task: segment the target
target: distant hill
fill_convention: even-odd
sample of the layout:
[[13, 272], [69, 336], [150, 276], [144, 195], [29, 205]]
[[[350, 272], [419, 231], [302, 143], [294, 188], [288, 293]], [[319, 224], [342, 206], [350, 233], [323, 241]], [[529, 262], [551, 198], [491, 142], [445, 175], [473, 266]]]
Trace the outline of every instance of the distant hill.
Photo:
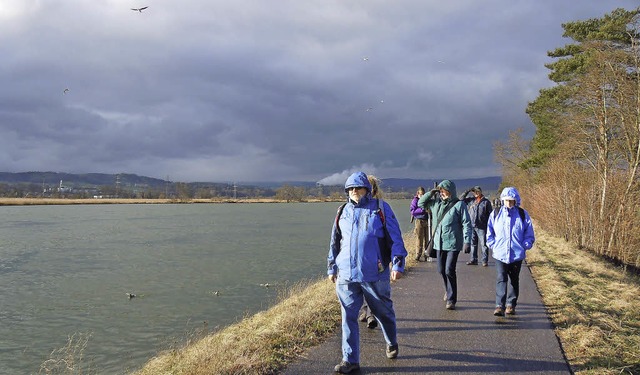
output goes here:
[[[22, 172], [16, 173], [0, 172], [0, 183], [11, 184], [34, 184], [59, 185], [60, 181], [66, 186], [87, 187], [114, 186], [116, 182], [123, 186], [147, 186], [153, 188], [162, 188], [170, 181], [133, 174], [108, 174], [98, 173], [76, 174], [57, 172]], [[419, 186], [423, 186], [427, 190], [442, 180], [425, 179], [387, 178], [382, 180], [381, 186], [385, 191], [402, 192], [412, 192]], [[481, 178], [452, 180], [456, 185], [458, 193], [477, 185], [481, 186], [485, 192], [489, 193], [497, 190], [502, 179], [499, 175]], [[307, 188], [315, 187], [317, 182], [303, 181], [283, 181], [281, 182], [255, 182], [237, 183], [238, 186], [251, 186], [272, 189], [276, 189], [284, 185], [299, 186]], [[229, 183], [197, 182], [190, 182], [189, 185], [196, 186], [227, 185]]]
[[152, 187], [161, 187], [167, 182], [159, 179], [135, 175], [136, 174], [105, 174], [99, 173], [75, 174], [56, 172], [22, 172], [18, 173], [0, 172], [0, 183], [15, 184], [37, 184], [58, 185], [61, 180], [64, 185], [79, 187], [85, 187], [108, 186], [115, 185], [117, 180], [120, 184], [133, 186], [136, 185], [144, 185]]

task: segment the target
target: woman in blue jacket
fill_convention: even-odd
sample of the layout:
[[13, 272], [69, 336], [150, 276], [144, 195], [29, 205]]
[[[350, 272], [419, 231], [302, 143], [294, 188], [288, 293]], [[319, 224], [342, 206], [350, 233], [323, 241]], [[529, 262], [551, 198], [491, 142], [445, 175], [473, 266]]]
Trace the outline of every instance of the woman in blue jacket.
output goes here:
[[345, 189], [349, 196], [347, 203], [339, 210], [339, 215], [333, 225], [328, 257], [328, 278], [336, 284], [336, 292], [341, 304], [342, 318], [342, 361], [333, 369], [340, 373], [349, 373], [359, 369], [359, 338], [358, 313], [364, 299], [381, 326], [386, 343], [386, 355], [389, 359], [398, 357], [398, 347], [395, 314], [391, 298], [390, 280], [394, 281], [402, 277], [404, 271], [406, 251], [398, 222], [391, 208], [386, 202], [371, 197], [371, 185], [364, 173], [356, 172], [346, 180]]
[[[519, 275], [523, 261], [526, 256], [526, 251], [532, 248], [535, 241], [534, 229], [529, 214], [520, 207], [520, 195], [515, 187], [508, 187], [503, 189], [500, 198], [503, 203], [501, 207], [493, 211], [489, 218], [487, 230], [487, 244], [492, 250], [493, 257], [496, 261], [496, 307], [494, 311], [494, 316], [514, 315], [519, 295]], [[512, 288], [507, 295], [508, 281]]]

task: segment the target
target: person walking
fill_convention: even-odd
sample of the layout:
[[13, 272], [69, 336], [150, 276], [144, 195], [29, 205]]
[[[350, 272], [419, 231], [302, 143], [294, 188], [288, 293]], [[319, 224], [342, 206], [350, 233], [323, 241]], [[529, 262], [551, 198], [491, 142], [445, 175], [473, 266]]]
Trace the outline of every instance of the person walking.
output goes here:
[[380, 324], [386, 344], [386, 357], [392, 359], [398, 356], [398, 346], [395, 314], [391, 297], [391, 282], [400, 279], [404, 271], [405, 259], [407, 255], [398, 221], [388, 203], [371, 197], [372, 187], [365, 173], [357, 171], [347, 178], [344, 189], [348, 194], [347, 203], [341, 207], [333, 226], [327, 260], [327, 274], [330, 281], [336, 284], [336, 293], [341, 304], [342, 328], [342, 361], [334, 367], [334, 371], [345, 374], [358, 370], [360, 365], [358, 313], [364, 299]]
[[[473, 229], [471, 247], [471, 255], [467, 265], [478, 265], [479, 251], [481, 251], [481, 256], [482, 266], [487, 267], [488, 265], [489, 250], [486, 244], [486, 235], [487, 225], [492, 209], [492, 204], [483, 194], [480, 186], [476, 186], [460, 195], [460, 199], [467, 204]], [[474, 193], [472, 197], [466, 197], [470, 192]]]
[[[520, 195], [515, 187], [505, 187], [500, 196], [503, 206], [494, 210], [490, 216], [487, 229], [487, 244], [492, 249], [493, 257], [496, 261], [496, 307], [494, 311], [495, 316], [513, 315], [519, 298], [519, 276], [522, 264], [525, 259], [527, 250], [531, 249], [535, 241], [534, 227], [527, 211], [520, 207]], [[508, 284], [512, 287], [507, 294]]]
[[431, 259], [426, 251], [429, 239], [430, 239], [429, 227], [430, 219], [430, 212], [418, 206], [418, 201], [425, 193], [424, 187], [420, 186], [417, 191], [410, 205], [410, 210], [415, 227], [414, 228], [416, 236], [416, 248], [415, 259], [419, 261], [423, 254], [426, 261]]
[[422, 196], [418, 201], [418, 206], [431, 211], [433, 219], [433, 246], [437, 253], [437, 269], [443, 279], [445, 290], [444, 300], [446, 301], [445, 309], [454, 310], [457, 302], [457, 283], [456, 266], [458, 257], [461, 250], [466, 253], [470, 253], [470, 245], [472, 233], [472, 228], [466, 204], [457, 198], [455, 184], [449, 180], [444, 180], [438, 184], [436, 189], [432, 189], [429, 193]]
[[[376, 319], [373, 315], [367, 304], [365, 299], [361, 308], [357, 319], [361, 322], [366, 322], [369, 329], [375, 329], [378, 324]], [[366, 177], [371, 185], [371, 196], [375, 199], [382, 199], [382, 192], [379, 188], [380, 180], [375, 176], [370, 174]]]

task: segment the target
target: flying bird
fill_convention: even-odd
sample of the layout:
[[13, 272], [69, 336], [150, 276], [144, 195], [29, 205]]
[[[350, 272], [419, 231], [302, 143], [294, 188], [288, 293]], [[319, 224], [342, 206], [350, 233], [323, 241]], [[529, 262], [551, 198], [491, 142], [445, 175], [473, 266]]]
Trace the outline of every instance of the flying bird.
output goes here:
[[363, 57], [363, 61], [367, 61], [370, 59], [367, 57]]
[[127, 292], [126, 294], [129, 299], [135, 298], [136, 296], [135, 294]]
[[140, 12], [140, 13], [144, 10], [148, 8], [148, 6], [144, 6], [146, 7], [136, 8], [131, 8], [131, 10]]
[[69, 92], [69, 90], [70, 89], [66, 88], [63, 90], [63, 94], [67, 94], [65, 93]]

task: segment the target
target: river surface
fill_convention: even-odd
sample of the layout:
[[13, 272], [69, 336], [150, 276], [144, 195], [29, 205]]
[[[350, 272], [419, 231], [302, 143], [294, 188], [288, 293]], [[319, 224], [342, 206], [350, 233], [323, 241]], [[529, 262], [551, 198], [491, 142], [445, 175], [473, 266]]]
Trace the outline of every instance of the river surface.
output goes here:
[[[63, 352], [68, 343], [87, 343], [82, 352], [83, 373], [124, 374], [139, 368], [150, 358], [163, 350], [180, 347], [186, 341], [238, 321], [245, 316], [268, 308], [277, 300], [279, 290], [301, 280], [315, 279], [324, 275], [331, 226], [339, 203], [249, 204], [70, 205], [66, 206], [3, 206], [0, 224], [0, 374], [37, 374], [48, 359], [62, 356], [51, 351]], [[409, 200], [390, 201], [404, 231], [410, 230]]]

